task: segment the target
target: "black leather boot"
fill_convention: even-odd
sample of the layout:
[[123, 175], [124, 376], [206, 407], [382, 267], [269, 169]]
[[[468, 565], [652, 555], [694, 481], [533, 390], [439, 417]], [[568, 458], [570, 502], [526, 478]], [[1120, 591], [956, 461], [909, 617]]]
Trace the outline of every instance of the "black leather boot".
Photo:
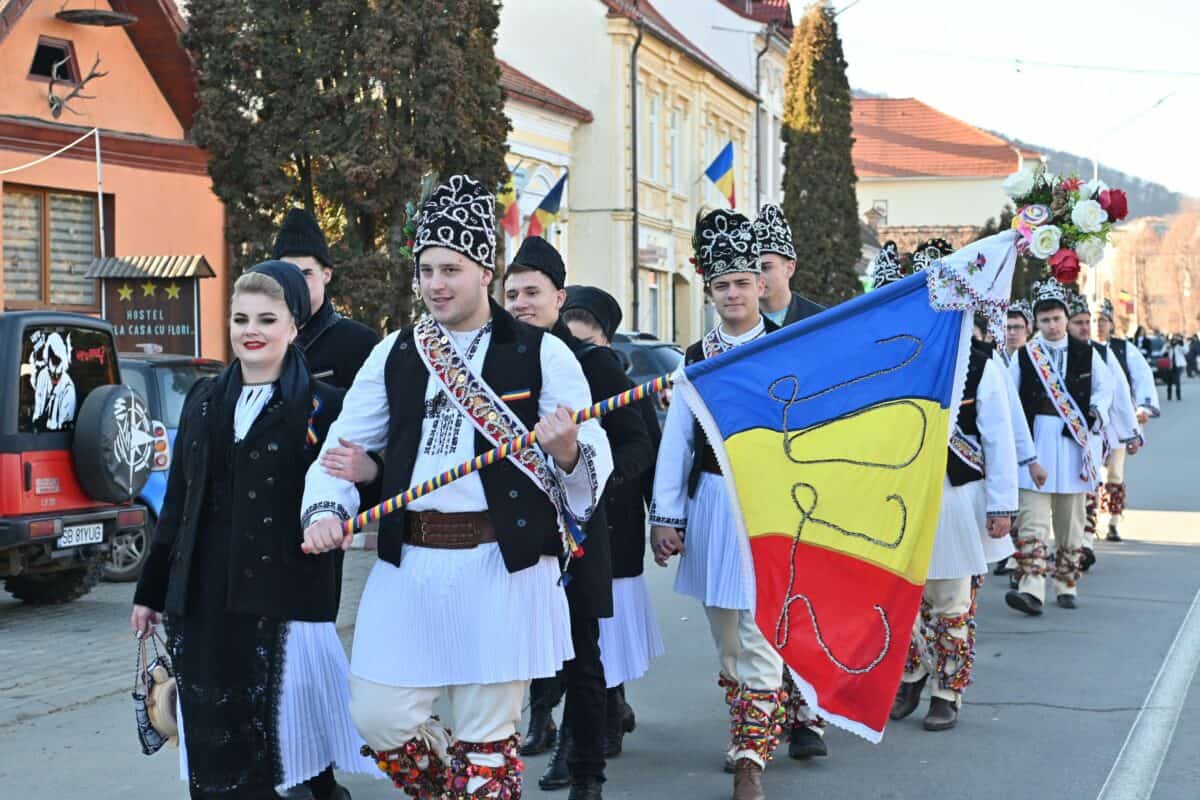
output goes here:
[[926, 676], [915, 682], [908, 683], [902, 682], [897, 693], [890, 716], [891, 720], [900, 720], [912, 714], [919, 704], [921, 695], [928, 676]]
[[929, 731], [942, 731], [951, 729], [956, 726], [958, 714], [955, 703], [940, 697], [932, 697], [927, 715], [923, 722], [923, 727]]
[[553, 707], [543, 703], [535, 701], [530, 705], [530, 721], [528, 731], [523, 741], [519, 751], [521, 755], [526, 756], [536, 755], [549, 751], [555, 746], [558, 736], [558, 730], [552, 715]]
[[569, 729], [565, 724], [559, 733], [557, 744], [545, 771], [538, 782], [540, 788], [547, 791], [564, 788], [571, 784], [571, 779], [568, 763], [569, 752], [572, 746], [572, 737]]
[[604, 754], [606, 758], [612, 758], [621, 754], [623, 747], [623, 738], [625, 733], [624, 720], [625, 705], [622, 699], [620, 689], [615, 688], [607, 690], [606, 715], [606, 725], [604, 745]]
[[813, 757], [824, 757], [828, 755], [828, 749], [823, 737], [816, 729], [805, 725], [798, 724], [791, 727], [789, 734], [789, 741], [788, 754], [791, 759], [802, 760]]
[[602, 785], [601, 781], [595, 778], [586, 778], [572, 782], [568, 798], [568, 800], [602, 800]]

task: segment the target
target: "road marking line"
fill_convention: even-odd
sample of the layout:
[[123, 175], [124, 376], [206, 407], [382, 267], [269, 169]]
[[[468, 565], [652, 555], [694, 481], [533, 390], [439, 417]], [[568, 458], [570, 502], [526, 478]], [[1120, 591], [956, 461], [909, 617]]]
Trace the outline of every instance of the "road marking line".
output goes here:
[[1191, 684], [1200, 663], [1200, 591], [1196, 592], [1187, 615], [1182, 623], [1110, 772], [1096, 800], [1150, 800], [1170, 745]]

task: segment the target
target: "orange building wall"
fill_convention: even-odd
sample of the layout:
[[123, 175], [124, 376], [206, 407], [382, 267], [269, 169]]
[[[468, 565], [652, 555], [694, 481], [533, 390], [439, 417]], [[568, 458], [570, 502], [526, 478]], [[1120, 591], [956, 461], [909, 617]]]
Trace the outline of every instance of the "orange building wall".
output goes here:
[[[54, 16], [63, 6], [62, 0], [35, 0], [0, 45], [0, 114], [28, 116], [46, 121], [143, 134], [165, 138], [182, 139], [185, 131], [158, 88], [126, 33], [121, 27], [108, 28], [70, 24], [57, 20]], [[87, 84], [82, 93], [97, 96], [95, 100], [72, 100], [71, 106], [79, 115], [64, 110], [58, 121], [51, 115], [47, 99], [48, 82], [27, 78], [40, 36], [70, 40], [74, 45], [77, 71], [81, 77], [87, 74], [98, 53], [101, 57], [100, 71], [109, 73]], [[107, 2], [96, 0], [95, 5], [103, 9], [111, 8]], [[56, 85], [56, 94], [69, 93], [72, 87], [61, 88]]]
[[[225, 297], [226, 252], [223, 230], [224, 208], [213, 193], [208, 176], [153, 171], [109, 164], [103, 168], [104, 193], [114, 195], [114, 223], [115, 256], [203, 254], [218, 276], [200, 281], [200, 320], [202, 355], [225, 360], [228, 347]], [[13, 183], [88, 192], [96, 192], [95, 162], [60, 157], [1, 179]], [[0, 170], [35, 160], [35, 155], [0, 150]], [[0, 298], [3, 294], [3, 277], [0, 271]], [[0, 184], [0, 202], [3, 202], [3, 184]], [[0, 229], [0, 248], [3, 234]]]

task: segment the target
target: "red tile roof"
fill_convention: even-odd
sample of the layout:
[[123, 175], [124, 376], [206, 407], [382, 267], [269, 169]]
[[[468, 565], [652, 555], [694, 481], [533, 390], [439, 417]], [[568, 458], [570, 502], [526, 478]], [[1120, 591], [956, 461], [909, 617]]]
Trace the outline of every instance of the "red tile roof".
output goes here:
[[785, 36], [790, 38], [794, 29], [789, 0], [718, 0], [725, 6], [744, 18], [763, 23], [776, 23], [779, 27], [779, 31]]
[[500, 85], [510, 97], [575, 119], [585, 123], [593, 122], [593, 114], [587, 109], [577, 104], [518, 70], [502, 60], [496, 59], [500, 69]]
[[665, 16], [654, 7], [650, 0], [601, 0], [609, 9], [609, 14], [635, 20], [640, 14], [650, 32], [671, 45], [681, 50], [740, 92], [752, 98], [757, 98], [756, 92], [750, 87], [743, 84], [669, 22]]
[[[1006, 140], [948, 115], [912, 98], [854, 98], [852, 102], [853, 158], [858, 178], [917, 177], [981, 177], [1006, 176], [1017, 169], [1017, 155]], [[1023, 149], [1024, 158], [1037, 159], [1041, 154]]]

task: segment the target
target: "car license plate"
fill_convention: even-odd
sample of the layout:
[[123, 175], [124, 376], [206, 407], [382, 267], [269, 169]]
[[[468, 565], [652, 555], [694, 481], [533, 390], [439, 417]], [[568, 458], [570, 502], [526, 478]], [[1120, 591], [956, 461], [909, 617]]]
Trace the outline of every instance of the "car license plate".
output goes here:
[[63, 548], [103, 542], [103, 523], [92, 524], [65, 527], [62, 534], [57, 541], [57, 548]]

